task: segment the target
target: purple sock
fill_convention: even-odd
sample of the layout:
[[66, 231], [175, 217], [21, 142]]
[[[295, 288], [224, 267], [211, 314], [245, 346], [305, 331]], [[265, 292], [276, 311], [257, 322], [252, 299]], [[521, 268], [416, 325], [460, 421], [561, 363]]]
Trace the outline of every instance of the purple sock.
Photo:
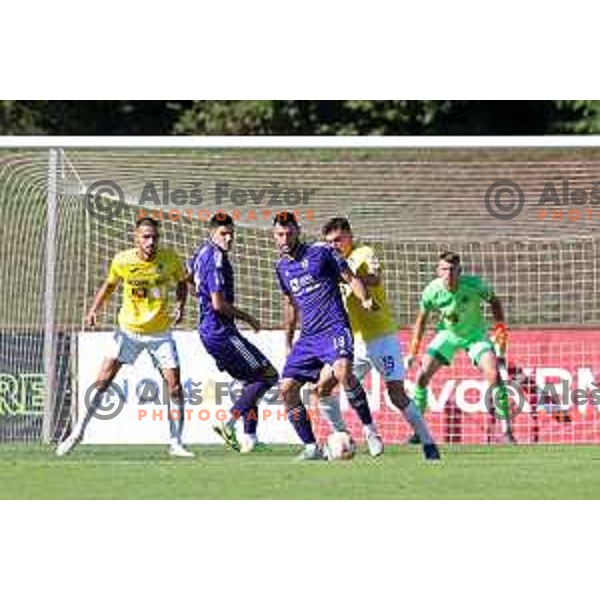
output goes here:
[[252, 434], [256, 433], [258, 418], [258, 411], [257, 404], [261, 397], [269, 390], [272, 385], [271, 381], [260, 380], [254, 382], [248, 383], [244, 386], [237, 400], [234, 404], [231, 410], [231, 415], [242, 416], [244, 420], [244, 432]]
[[315, 443], [316, 441], [307, 411], [302, 403], [288, 410], [287, 414], [288, 418], [295, 430], [297, 434], [304, 444], [308, 444]]
[[363, 425], [370, 425], [373, 421], [366, 393], [362, 385], [360, 383], [354, 388], [345, 390], [350, 404], [357, 414]]
[[244, 426], [244, 433], [251, 435], [255, 435], [257, 430], [258, 420], [258, 407], [255, 403], [244, 416], [243, 414]]

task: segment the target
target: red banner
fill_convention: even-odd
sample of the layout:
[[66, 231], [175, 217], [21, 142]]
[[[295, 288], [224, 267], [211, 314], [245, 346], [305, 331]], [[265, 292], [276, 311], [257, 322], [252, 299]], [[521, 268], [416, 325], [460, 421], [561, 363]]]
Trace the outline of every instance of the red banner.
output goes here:
[[[600, 443], [600, 391], [594, 384], [600, 371], [600, 330], [541, 330], [511, 331], [507, 356], [510, 378], [522, 389], [524, 401], [513, 421], [514, 433], [519, 443]], [[501, 443], [501, 424], [488, 413], [485, 404], [487, 386], [478, 370], [472, 366], [465, 352], [460, 352], [450, 367], [442, 368], [434, 377], [429, 390], [427, 420], [435, 437], [439, 442], [461, 444]], [[403, 443], [412, 434], [401, 414], [389, 403], [381, 377], [377, 374], [370, 374], [365, 382], [374, 415], [385, 441], [389, 444]], [[361, 438], [361, 427], [352, 410], [346, 407], [344, 415], [356, 440]], [[406, 389], [412, 394], [416, 369], [406, 375]], [[400, 332], [403, 348], [408, 348], [409, 332]], [[319, 431], [322, 438], [329, 430], [321, 420]], [[516, 394], [513, 405], [518, 406]]]

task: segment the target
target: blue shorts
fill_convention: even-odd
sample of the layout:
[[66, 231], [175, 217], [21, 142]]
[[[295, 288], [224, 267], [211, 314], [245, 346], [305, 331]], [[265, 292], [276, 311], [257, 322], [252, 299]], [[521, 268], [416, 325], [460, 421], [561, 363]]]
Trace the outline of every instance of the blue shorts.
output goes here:
[[234, 379], [245, 382], [259, 380], [270, 366], [271, 373], [276, 375], [276, 370], [264, 354], [237, 331], [211, 336], [200, 334], [200, 338], [208, 353], [213, 357], [219, 370], [227, 372]]
[[294, 345], [287, 359], [281, 377], [303, 382], [314, 382], [318, 381], [321, 369], [326, 364], [332, 364], [342, 357], [353, 361], [353, 337], [349, 327], [342, 327], [314, 335], [301, 335]]

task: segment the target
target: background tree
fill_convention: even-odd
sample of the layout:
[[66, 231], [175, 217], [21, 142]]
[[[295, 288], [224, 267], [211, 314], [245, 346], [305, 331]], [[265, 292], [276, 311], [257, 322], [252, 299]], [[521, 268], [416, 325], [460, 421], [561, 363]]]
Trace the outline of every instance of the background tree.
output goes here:
[[271, 100], [261, 101], [0, 101], [0, 135], [164, 135], [171, 134], [192, 135], [469, 135], [528, 135], [570, 133], [600, 133], [600, 101], [590, 100], [503, 101], [426, 100], [410, 101], [349, 100], [329, 101]]

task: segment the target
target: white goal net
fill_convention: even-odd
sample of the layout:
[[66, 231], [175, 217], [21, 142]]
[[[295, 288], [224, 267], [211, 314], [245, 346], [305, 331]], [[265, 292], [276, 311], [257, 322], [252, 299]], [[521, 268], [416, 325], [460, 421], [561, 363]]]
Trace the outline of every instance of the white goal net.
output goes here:
[[[594, 201], [600, 153], [594, 149], [362, 149], [63, 149], [6, 149], [0, 151], [0, 441], [55, 441], [67, 432], [75, 415], [83, 357], [78, 347], [86, 313], [115, 253], [132, 246], [132, 226], [142, 210], [161, 221], [161, 242], [187, 259], [206, 236], [206, 218], [219, 209], [233, 214], [239, 226], [232, 260], [236, 273], [237, 303], [260, 319], [270, 352], [277, 353], [277, 332], [281, 327], [281, 298], [273, 275], [276, 255], [269, 228], [275, 211], [297, 210], [307, 240], [317, 240], [322, 222], [333, 216], [348, 216], [359, 241], [373, 245], [381, 260], [387, 290], [405, 348], [423, 287], [434, 277], [438, 253], [449, 248], [461, 253], [465, 270], [488, 279], [503, 302], [511, 333], [508, 357], [510, 375], [524, 389], [525, 401], [514, 421], [515, 436], [521, 443], [595, 443], [600, 441], [600, 421], [592, 392], [600, 362], [600, 326], [598, 229], [600, 212]], [[485, 410], [481, 377], [463, 355], [450, 368], [440, 371], [432, 383], [427, 418], [439, 442], [484, 444], [498, 441], [500, 428]], [[366, 383], [375, 417], [387, 443], [401, 443], [410, 435], [405, 422], [388, 403], [379, 376], [368, 376]], [[512, 219], [494, 218], [489, 205], [503, 217], [515, 208], [516, 195], [485, 195], [492, 184], [502, 180], [517, 183], [525, 199], [521, 212]], [[99, 331], [114, 329], [120, 300], [118, 292], [102, 312]], [[177, 329], [194, 332], [198, 314], [192, 297], [185, 320]], [[357, 439], [361, 429], [351, 411], [344, 413]], [[88, 191], [92, 186], [102, 197], [91, 202]], [[326, 425], [319, 422], [319, 435], [327, 433]], [[410, 391], [414, 374], [407, 376]]]

